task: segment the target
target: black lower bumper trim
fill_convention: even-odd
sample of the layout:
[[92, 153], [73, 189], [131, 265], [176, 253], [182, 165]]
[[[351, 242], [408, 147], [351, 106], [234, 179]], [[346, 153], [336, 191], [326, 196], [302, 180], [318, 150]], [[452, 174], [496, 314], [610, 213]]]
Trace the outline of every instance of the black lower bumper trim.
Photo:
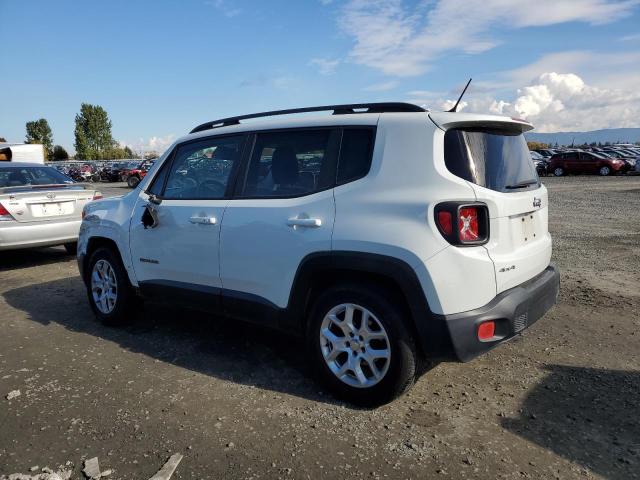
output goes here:
[[[457, 358], [462, 361], [468, 361], [513, 337], [537, 321], [556, 303], [559, 291], [560, 275], [555, 265], [550, 264], [543, 272], [523, 284], [501, 293], [487, 305], [474, 310], [458, 314], [440, 316], [446, 325], [450, 336], [453, 349]], [[477, 336], [478, 324], [492, 319], [495, 323], [495, 335], [493, 339], [488, 341], [480, 341]]]

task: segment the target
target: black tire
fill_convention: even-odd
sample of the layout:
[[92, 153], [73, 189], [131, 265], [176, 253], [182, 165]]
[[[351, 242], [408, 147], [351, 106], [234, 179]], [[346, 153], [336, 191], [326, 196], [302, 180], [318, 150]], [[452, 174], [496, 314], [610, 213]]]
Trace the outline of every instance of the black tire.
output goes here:
[[602, 176], [607, 176], [611, 174], [611, 168], [607, 166], [603, 166], [599, 168], [599, 175]]
[[564, 169], [561, 167], [556, 167], [553, 172], [554, 176], [558, 176], [556, 177], [562, 176], [565, 174]]
[[[389, 402], [406, 392], [414, 383], [418, 366], [418, 356], [414, 340], [405, 322], [406, 316], [402, 302], [391, 297], [383, 290], [374, 285], [364, 286], [353, 284], [347, 284], [333, 287], [319, 295], [311, 309], [307, 333], [307, 348], [310, 353], [312, 367], [317, 378], [337, 397], [359, 406], [368, 407], [375, 407]], [[369, 387], [357, 387], [349, 385], [337, 377], [328, 366], [323, 355], [320, 338], [320, 332], [323, 320], [330, 310], [339, 305], [349, 303], [363, 307], [373, 314], [382, 325], [388, 336], [390, 351], [389, 364], [385, 374], [379, 382]]]
[[64, 244], [64, 247], [66, 251], [69, 255], [76, 255], [77, 251], [77, 242], [72, 242]]
[[140, 179], [136, 176], [129, 176], [127, 180], [127, 184], [130, 188], [134, 188], [140, 183]]
[[[123, 265], [119, 254], [111, 248], [105, 247], [101, 247], [94, 251], [89, 260], [86, 273], [86, 277], [87, 293], [90, 306], [98, 320], [102, 323], [109, 326], [117, 326], [126, 324], [131, 322], [135, 316], [137, 304], [135, 293], [129, 281], [128, 275]], [[94, 267], [101, 259], [109, 264], [113, 270], [115, 274], [117, 289], [117, 296], [112, 310], [106, 313], [100, 310], [94, 301], [91, 283], [91, 278]]]

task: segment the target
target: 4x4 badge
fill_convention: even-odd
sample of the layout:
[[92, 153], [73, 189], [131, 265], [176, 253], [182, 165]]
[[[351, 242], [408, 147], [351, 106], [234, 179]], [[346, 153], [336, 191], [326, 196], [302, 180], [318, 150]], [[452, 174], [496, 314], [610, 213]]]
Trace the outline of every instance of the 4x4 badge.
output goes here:
[[541, 199], [536, 197], [534, 197], [533, 202], [533, 207], [541, 207]]

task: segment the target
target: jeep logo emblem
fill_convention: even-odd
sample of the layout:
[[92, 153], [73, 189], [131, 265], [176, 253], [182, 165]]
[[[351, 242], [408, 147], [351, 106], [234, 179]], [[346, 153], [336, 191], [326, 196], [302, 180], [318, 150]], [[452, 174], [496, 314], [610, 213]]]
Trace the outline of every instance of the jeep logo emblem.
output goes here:
[[541, 207], [541, 199], [536, 197], [534, 197], [533, 202], [533, 207], [537, 207], [537, 208]]

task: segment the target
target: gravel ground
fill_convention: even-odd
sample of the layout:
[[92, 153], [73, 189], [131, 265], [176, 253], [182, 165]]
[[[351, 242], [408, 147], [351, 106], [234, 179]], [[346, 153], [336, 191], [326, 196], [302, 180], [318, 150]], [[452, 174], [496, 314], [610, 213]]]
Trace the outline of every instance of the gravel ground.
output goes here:
[[[551, 196], [550, 227], [555, 241], [554, 259], [562, 271], [561, 303], [519, 338], [469, 363], [442, 363], [425, 372], [412, 390], [396, 402], [374, 410], [354, 409], [323, 394], [309, 376], [301, 344], [258, 327], [210, 319], [203, 314], [149, 307], [134, 324], [124, 329], [105, 328], [93, 320], [74, 261], [59, 248], [0, 254], [0, 475], [67, 465], [74, 478], [81, 478], [82, 461], [96, 456], [113, 479], [150, 478], [174, 452], [185, 455], [172, 478], [506, 478], [596, 478], [619, 479], [640, 478], [640, 320], [640, 177], [572, 177], [543, 179]], [[100, 187], [108, 195], [127, 192], [120, 184]]]

